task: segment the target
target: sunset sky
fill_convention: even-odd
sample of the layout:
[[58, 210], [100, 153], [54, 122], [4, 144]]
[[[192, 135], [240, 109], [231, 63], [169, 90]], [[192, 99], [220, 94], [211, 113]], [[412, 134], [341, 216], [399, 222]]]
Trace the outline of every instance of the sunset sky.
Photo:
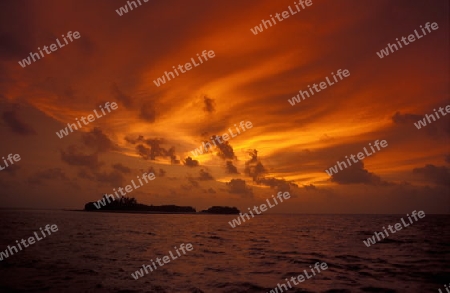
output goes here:
[[[419, 130], [413, 124], [434, 110], [449, 105], [449, 1], [359, 1], [355, 0], [321, 1], [313, 0], [313, 5], [256, 35], [249, 31], [272, 14], [284, 12], [294, 1], [249, 0], [245, 1], [149, 1], [120, 17], [115, 11], [127, 3], [121, 0], [83, 1], [17, 0], [0, 2], [0, 156], [20, 154], [20, 161], [0, 172], [0, 207], [53, 208], [83, 209], [85, 202], [97, 200], [114, 188], [123, 187], [145, 172], [154, 171], [156, 179], [129, 194], [141, 203], [189, 205], [201, 210], [216, 205], [236, 206], [242, 211], [269, 198], [278, 191], [290, 191], [292, 198], [269, 211], [280, 213], [404, 213], [419, 209], [429, 213], [450, 213], [450, 116], [445, 116]], [[190, 152], [214, 135], [221, 135], [242, 121], [251, 121], [254, 127], [229, 140], [229, 145], [197, 157]], [[346, 156], [360, 152], [376, 140], [387, 140], [388, 146], [332, 178], [324, 172]], [[309, 85], [323, 81], [338, 69], [349, 70], [350, 76], [294, 106], [287, 101]], [[118, 103], [118, 109], [61, 139], [55, 134], [78, 118], [91, 114], [107, 101]], [[23, 68], [17, 63], [69, 31], [78, 31], [82, 37]], [[152, 81], [179, 64], [184, 64], [204, 50], [215, 52], [215, 57], [158, 87]], [[436, 22], [439, 28], [381, 60], [376, 53], [403, 36], [407, 37], [428, 22]]]

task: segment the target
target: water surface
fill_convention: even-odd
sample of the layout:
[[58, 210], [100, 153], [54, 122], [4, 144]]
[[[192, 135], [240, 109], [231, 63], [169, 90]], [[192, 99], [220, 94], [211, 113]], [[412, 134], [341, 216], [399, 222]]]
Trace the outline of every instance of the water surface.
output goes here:
[[[297, 276], [316, 262], [327, 262], [328, 269], [296, 286], [290, 292], [435, 292], [450, 282], [450, 233], [447, 228], [450, 222], [450, 216], [429, 215], [410, 226], [392, 235], [382, 242], [367, 248], [362, 242], [384, 226], [396, 224], [404, 215], [274, 215], [266, 214], [254, 218], [233, 229], [228, 223], [235, 215], [160, 215], [56, 211], [2, 210], [0, 250], [20, 239], [29, 237], [47, 224], [58, 224], [59, 231], [0, 262], [0, 292], [206, 292], [222, 293], [247, 292], [268, 292], [287, 278]], [[163, 257], [182, 243], [192, 243], [195, 249], [137, 280], [130, 275], [156, 257]]]

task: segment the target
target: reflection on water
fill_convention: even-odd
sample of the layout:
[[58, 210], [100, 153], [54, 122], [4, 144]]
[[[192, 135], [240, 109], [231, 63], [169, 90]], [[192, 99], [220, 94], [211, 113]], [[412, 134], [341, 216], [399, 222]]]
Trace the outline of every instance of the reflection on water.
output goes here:
[[[450, 231], [446, 228], [450, 222], [450, 217], [427, 215], [413, 226], [405, 228], [389, 237], [389, 241], [382, 241], [371, 247], [366, 247], [362, 242], [386, 225], [396, 223], [402, 215], [375, 216], [371, 215], [261, 215], [233, 229], [227, 223], [236, 215], [156, 215], [45, 211], [2, 211], [0, 250], [51, 222], [58, 225], [58, 232], [10, 257], [0, 263], [0, 292], [225, 292], [268, 292], [286, 279], [299, 275], [317, 262], [327, 262], [328, 269], [294, 287], [291, 292], [435, 292], [450, 280], [450, 269], [448, 264], [450, 259]], [[135, 281], [130, 275], [156, 257], [161, 258], [182, 243], [191, 243], [196, 249]]]

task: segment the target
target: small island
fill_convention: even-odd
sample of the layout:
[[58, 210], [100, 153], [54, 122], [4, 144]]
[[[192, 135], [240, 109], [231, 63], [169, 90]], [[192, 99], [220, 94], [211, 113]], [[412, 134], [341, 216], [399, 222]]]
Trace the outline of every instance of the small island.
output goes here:
[[235, 207], [230, 207], [226, 206], [224, 207], [218, 206], [214, 206], [206, 210], [201, 211], [200, 213], [213, 214], [238, 214], [241, 212]]
[[86, 204], [84, 210], [87, 211], [103, 211], [126, 212], [137, 212], [160, 213], [196, 213], [196, 209], [192, 207], [188, 206], [164, 205], [159, 206], [147, 205], [138, 203], [135, 198], [121, 197], [120, 199], [111, 201], [106, 198], [105, 194], [101, 201], [94, 202], [90, 202]]
[[89, 202], [85, 204], [84, 211], [95, 212], [113, 212], [136, 213], [153, 213], [176, 214], [238, 214], [241, 212], [235, 207], [227, 207], [215, 206], [197, 213], [195, 208], [188, 206], [165, 205], [157, 206], [141, 204], [134, 198], [122, 197], [114, 200], [108, 199], [105, 194], [100, 201], [94, 202]]

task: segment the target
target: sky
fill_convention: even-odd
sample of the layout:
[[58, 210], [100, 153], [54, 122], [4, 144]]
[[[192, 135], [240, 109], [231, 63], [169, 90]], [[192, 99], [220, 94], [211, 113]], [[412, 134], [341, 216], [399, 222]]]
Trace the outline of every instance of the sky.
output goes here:
[[[250, 30], [272, 15], [288, 10], [294, 1], [175, 1], [148, 1], [121, 16], [116, 12], [126, 1], [84, 1], [16, 0], [0, 2], [0, 157], [18, 153], [22, 159], [0, 171], [0, 207], [83, 209], [85, 203], [96, 200], [147, 172], [154, 172], [156, 179], [127, 195], [145, 204], [165, 204], [188, 205], [200, 210], [216, 205], [235, 206], [242, 211], [264, 202], [279, 191], [290, 192], [291, 198], [271, 209], [268, 213], [409, 213], [415, 209], [428, 213], [450, 213], [450, 116], [445, 116], [418, 130], [414, 124], [439, 108], [449, 106], [449, 3], [445, 1], [321, 1], [313, 0], [312, 5], [255, 35]], [[195, 157], [191, 152], [213, 136], [221, 136], [242, 121], [250, 121], [253, 127], [204, 154]], [[80, 37], [24, 68], [18, 64], [30, 54], [70, 32], [79, 31]], [[386, 140], [388, 146], [330, 177], [325, 171], [346, 157], [361, 152], [376, 141]], [[324, 81], [339, 69], [350, 71], [349, 76], [293, 106], [287, 101], [309, 86]], [[158, 87], [153, 81], [180, 64], [184, 64], [204, 51], [214, 51], [214, 57]], [[62, 138], [55, 133], [107, 103], [117, 102], [118, 108]], [[424, 36], [381, 59], [377, 53], [396, 39], [413, 34], [415, 29]], [[438, 24], [438, 28], [425, 35], [419, 29], [428, 22]]]

